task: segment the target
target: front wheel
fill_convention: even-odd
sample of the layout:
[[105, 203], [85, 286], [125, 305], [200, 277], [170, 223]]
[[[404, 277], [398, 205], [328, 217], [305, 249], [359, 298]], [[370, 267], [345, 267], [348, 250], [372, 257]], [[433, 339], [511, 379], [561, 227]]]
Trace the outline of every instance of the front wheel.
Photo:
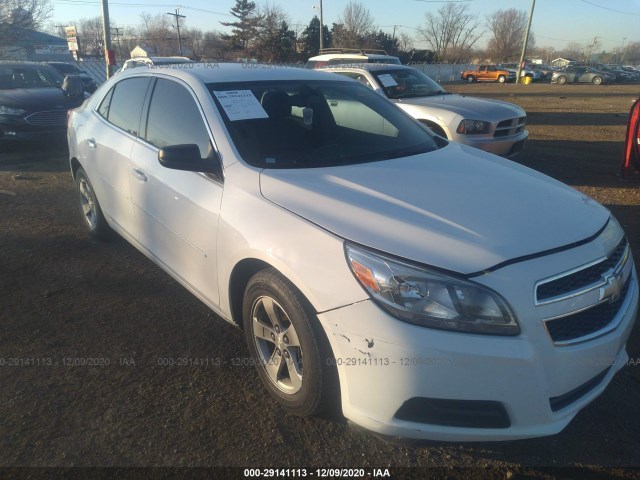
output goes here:
[[506, 81], [506, 77], [504, 75], [500, 75], [498, 78], [498, 82], [501, 83], [505, 83]]
[[594, 85], [599, 85], [601, 84], [603, 80], [602, 77], [596, 76], [598, 77], [594, 77], [592, 81]]
[[75, 182], [79, 208], [85, 225], [89, 231], [89, 233], [95, 237], [103, 240], [110, 238], [111, 230], [103, 214], [92, 186], [86, 173], [81, 167], [76, 173]]
[[274, 399], [286, 409], [299, 416], [314, 415], [332, 407], [335, 400], [334, 388], [337, 383], [335, 368], [331, 369], [332, 356], [322, 329], [311, 307], [303, 296], [290, 282], [274, 269], [267, 269], [256, 274], [248, 283], [243, 302], [243, 318], [246, 341], [261, 381]]
[[567, 80], [565, 76], [560, 76], [557, 80], [558, 83], [560, 84], [564, 84], [568, 81]]
[[469, 83], [473, 83], [475, 81], [475, 77], [473, 75], [469, 75], [467, 78], [467, 82]]

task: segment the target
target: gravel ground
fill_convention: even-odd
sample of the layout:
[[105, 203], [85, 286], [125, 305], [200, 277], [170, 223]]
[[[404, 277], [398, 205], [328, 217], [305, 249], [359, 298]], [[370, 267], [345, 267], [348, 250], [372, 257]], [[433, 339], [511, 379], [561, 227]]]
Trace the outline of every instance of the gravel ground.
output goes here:
[[[285, 414], [266, 394], [250, 365], [242, 333], [221, 320], [173, 280], [122, 239], [100, 244], [86, 235], [77, 212], [64, 143], [9, 148], [0, 153], [0, 358], [6, 359], [0, 369], [0, 473], [5, 476], [97, 476], [98, 470], [6, 469], [10, 467], [320, 467], [389, 468], [393, 476], [452, 478], [639, 478], [640, 454], [640, 344], [637, 325], [627, 346], [632, 363], [616, 376], [606, 392], [578, 415], [562, 433], [548, 438], [499, 443], [395, 445], [349, 427], [344, 420], [333, 418], [302, 419]], [[448, 87], [450, 91], [512, 101], [528, 111], [529, 143], [517, 162], [550, 175], [590, 195], [611, 209], [626, 229], [635, 257], [640, 259], [640, 184], [622, 181], [617, 174], [621, 160], [626, 121], [632, 99], [640, 95], [640, 86], [455, 84]], [[121, 475], [175, 476], [187, 470], [126, 470]], [[200, 365], [168, 366], [162, 364], [179, 358], [210, 359]], [[8, 359], [34, 359], [36, 365], [8, 365]], [[188, 470], [208, 477], [216, 471]], [[581, 467], [580, 473], [558, 467]], [[99, 365], [75, 365], [87, 361]], [[402, 467], [425, 467], [405, 471]]]

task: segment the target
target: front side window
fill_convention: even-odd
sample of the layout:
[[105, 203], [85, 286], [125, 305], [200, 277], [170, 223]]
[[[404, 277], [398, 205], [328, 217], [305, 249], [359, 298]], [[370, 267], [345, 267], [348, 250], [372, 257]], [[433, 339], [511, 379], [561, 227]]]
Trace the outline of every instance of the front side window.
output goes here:
[[447, 92], [429, 77], [418, 70], [406, 68], [408, 69], [396, 69], [385, 71], [378, 71], [372, 72], [374, 77], [387, 96], [392, 99], [431, 96], [446, 94]]
[[274, 81], [219, 84], [208, 84], [209, 88], [237, 150], [247, 163], [262, 168], [301, 168], [343, 165], [390, 159], [427, 152], [439, 148], [438, 140], [392, 104], [369, 88], [349, 82], [333, 81]]
[[138, 77], [123, 80], [117, 83], [113, 90], [112, 96], [108, 110], [108, 121], [135, 136], [138, 135], [139, 124], [143, 105], [150, 79], [149, 77]]
[[188, 144], [197, 144], [200, 150], [201, 158], [205, 158], [209, 155], [210, 143], [210, 138], [200, 111], [193, 97], [185, 87], [173, 81], [162, 79], [158, 79], [154, 88], [149, 108], [146, 130], [144, 137], [148, 142], [160, 148], [173, 145]]

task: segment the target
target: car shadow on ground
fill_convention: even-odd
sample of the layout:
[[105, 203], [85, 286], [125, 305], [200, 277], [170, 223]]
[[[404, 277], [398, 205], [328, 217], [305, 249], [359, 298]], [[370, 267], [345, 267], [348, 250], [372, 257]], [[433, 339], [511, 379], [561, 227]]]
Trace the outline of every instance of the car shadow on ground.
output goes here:
[[46, 172], [54, 172], [68, 169], [68, 150], [66, 139], [56, 139], [50, 141], [23, 143], [17, 143], [10, 142], [0, 143], [0, 171], [25, 170], [34, 170]]

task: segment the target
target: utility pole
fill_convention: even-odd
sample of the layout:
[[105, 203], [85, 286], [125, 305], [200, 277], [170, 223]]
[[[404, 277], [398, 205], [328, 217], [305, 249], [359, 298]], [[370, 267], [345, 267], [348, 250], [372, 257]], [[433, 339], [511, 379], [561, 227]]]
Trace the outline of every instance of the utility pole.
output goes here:
[[396, 31], [399, 26], [400, 25], [393, 25], [393, 29], [392, 42], [396, 39], [395, 38]]
[[591, 56], [592, 52], [596, 45], [597, 44], [598, 36], [596, 36], [593, 41], [589, 49], [586, 59], [585, 58], [586, 63], [590, 64], [591, 60]]
[[322, 0], [320, 0], [320, 32], [319, 47], [321, 51], [323, 48], [323, 11]]
[[118, 46], [118, 50], [121, 62], [123, 59], [121, 47], [120, 40], [120, 36], [122, 36], [119, 31], [122, 29], [119, 27], [111, 27], [111, 30], [115, 30], [116, 32], [116, 37]]
[[520, 82], [523, 65], [525, 58], [526, 51], [532, 20], [535, 4], [535, 0], [532, 0], [532, 3], [528, 21], [524, 42], [519, 64], [518, 66], [516, 83]]
[[111, 32], [109, 20], [108, 0], [101, 0], [102, 7], [103, 27], [103, 31], [106, 67], [106, 78], [109, 79], [113, 75], [113, 71], [114, 67], [111, 63], [109, 55], [111, 48]]
[[180, 32], [179, 19], [182, 18], [186, 18], [186, 16], [182, 15], [179, 14], [179, 9], [178, 6], [175, 10], [175, 13], [166, 13], [171, 16], [175, 17], [177, 33], [178, 37], [179, 55], [182, 56], [183, 54], [181, 40]]

